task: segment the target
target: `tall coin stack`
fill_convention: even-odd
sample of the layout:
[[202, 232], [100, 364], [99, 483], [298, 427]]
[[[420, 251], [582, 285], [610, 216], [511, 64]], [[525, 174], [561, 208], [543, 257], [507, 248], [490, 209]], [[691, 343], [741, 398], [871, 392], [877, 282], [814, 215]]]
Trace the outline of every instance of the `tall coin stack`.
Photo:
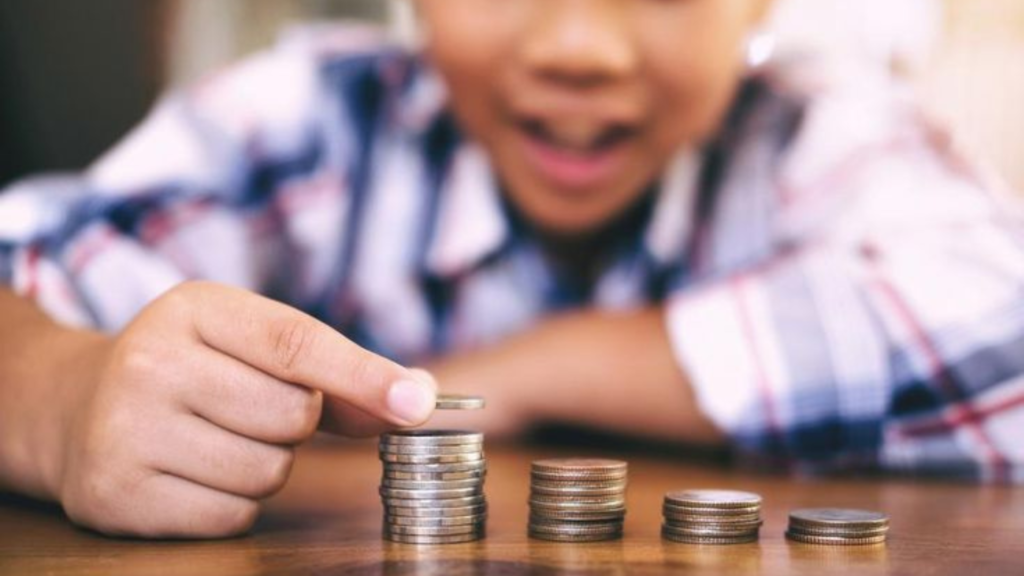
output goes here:
[[[482, 433], [458, 430], [408, 430], [384, 434], [380, 437], [379, 454], [384, 467], [380, 490], [384, 510], [383, 538], [396, 542], [416, 544], [448, 544], [474, 541], [484, 537], [487, 514], [487, 506], [483, 490], [486, 472]], [[483, 400], [475, 397], [438, 396], [437, 409], [474, 409], [483, 407]]]
[[548, 459], [533, 462], [531, 472], [530, 512], [528, 534], [533, 538], [566, 542], [588, 542], [622, 538], [624, 517], [626, 512], [625, 499], [628, 467], [626, 462], [601, 459]]
[[662, 535], [666, 539], [678, 542], [697, 544], [737, 544], [757, 541], [762, 520], [760, 515], [761, 497], [754, 493], [726, 490], [680, 490], [667, 493], [664, 498]]
[[879, 544], [885, 542], [889, 526], [889, 520], [886, 515], [878, 512], [848, 509], [818, 508], [791, 511], [789, 518], [789, 525], [786, 535], [789, 539], [803, 543], [827, 545], [858, 545]]

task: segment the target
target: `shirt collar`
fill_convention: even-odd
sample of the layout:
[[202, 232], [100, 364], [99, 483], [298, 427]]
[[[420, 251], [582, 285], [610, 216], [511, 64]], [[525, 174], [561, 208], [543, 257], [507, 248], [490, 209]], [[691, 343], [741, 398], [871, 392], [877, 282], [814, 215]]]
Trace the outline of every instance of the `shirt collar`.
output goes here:
[[448, 178], [443, 182], [439, 195], [439, 203], [435, 230], [426, 257], [426, 268], [431, 274], [442, 277], [451, 277], [474, 267], [505, 245], [510, 233], [510, 224], [501, 203], [500, 193], [485, 151], [478, 144], [464, 143], [454, 153]]
[[650, 222], [644, 234], [644, 246], [655, 261], [662, 265], [678, 262], [683, 256], [694, 223], [693, 218], [694, 203], [700, 170], [700, 154], [691, 149], [686, 149], [678, 152], [670, 161], [661, 180]]

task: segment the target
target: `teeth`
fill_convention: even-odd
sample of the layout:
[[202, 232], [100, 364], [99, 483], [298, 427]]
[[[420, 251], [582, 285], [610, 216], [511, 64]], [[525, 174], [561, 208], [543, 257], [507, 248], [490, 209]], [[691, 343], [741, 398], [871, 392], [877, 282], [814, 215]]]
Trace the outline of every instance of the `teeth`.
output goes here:
[[570, 148], [587, 149], [593, 148], [607, 128], [603, 126], [579, 122], [555, 122], [544, 126], [544, 132], [554, 141], [559, 144]]

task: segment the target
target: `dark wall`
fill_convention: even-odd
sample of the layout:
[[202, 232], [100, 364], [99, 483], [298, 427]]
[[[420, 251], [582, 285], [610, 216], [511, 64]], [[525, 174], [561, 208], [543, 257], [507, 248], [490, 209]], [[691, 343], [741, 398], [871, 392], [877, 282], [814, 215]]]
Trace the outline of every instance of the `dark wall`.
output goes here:
[[0, 186], [24, 174], [61, 169], [81, 169], [106, 149], [142, 117], [158, 92], [162, 75], [160, 68], [161, 22], [166, 3], [156, 0], [0, 0]]

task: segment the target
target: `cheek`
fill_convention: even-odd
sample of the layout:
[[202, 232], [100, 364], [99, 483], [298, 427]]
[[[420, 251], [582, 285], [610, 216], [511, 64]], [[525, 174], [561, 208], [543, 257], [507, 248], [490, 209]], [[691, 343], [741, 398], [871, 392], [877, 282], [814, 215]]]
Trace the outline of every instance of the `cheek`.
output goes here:
[[741, 54], [745, 28], [718, 26], [709, 28], [713, 33], [691, 30], [689, 34], [648, 35], [644, 46], [647, 82], [650, 91], [651, 107], [656, 123], [653, 136], [660, 146], [672, 146], [701, 144], [713, 136], [731, 103], [744, 70]]

